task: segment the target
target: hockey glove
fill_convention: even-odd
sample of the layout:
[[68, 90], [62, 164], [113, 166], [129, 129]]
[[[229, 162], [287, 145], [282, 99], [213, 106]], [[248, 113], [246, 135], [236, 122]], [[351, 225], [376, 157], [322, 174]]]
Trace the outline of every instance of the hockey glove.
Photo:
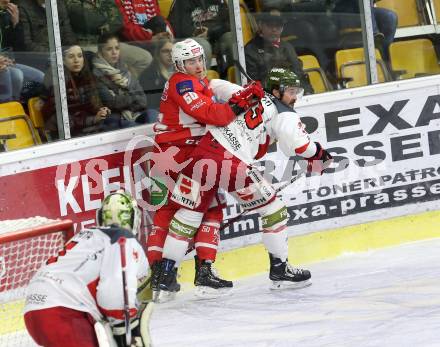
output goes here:
[[324, 149], [322, 147], [319, 142], [315, 142], [317, 149], [315, 155], [309, 158], [307, 158], [307, 173], [317, 173], [321, 175], [322, 175], [324, 170], [328, 167], [330, 166], [333, 161], [333, 159], [331, 155]]
[[264, 91], [262, 88], [261, 83], [257, 81], [258, 82], [252, 82], [244, 86], [243, 89], [237, 92], [232, 95], [228, 102], [231, 108], [236, 115], [238, 115], [247, 110], [254, 105], [259, 100], [264, 96]]

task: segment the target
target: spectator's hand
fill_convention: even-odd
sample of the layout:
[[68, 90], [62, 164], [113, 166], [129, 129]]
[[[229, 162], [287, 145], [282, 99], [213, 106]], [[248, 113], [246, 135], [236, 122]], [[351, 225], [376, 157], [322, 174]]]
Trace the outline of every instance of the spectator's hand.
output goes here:
[[8, 67], [9, 65], [7, 63], [8, 58], [4, 57], [6, 56], [0, 55], [0, 72], [5, 71]]
[[198, 37], [207, 38], [208, 36], [208, 28], [205, 26], [201, 26], [194, 31], [193, 36]]
[[105, 107], [101, 107], [98, 111], [95, 117], [95, 123], [99, 123], [107, 118], [107, 117], [111, 112], [109, 108]]
[[6, 8], [9, 13], [10, 13], [11, 17], [11, 21], [14, 28], [18, 24], [19, 20], [19, 11], [17, 5], [16, 5], [12, 3], [8, 3], [7, 7]]

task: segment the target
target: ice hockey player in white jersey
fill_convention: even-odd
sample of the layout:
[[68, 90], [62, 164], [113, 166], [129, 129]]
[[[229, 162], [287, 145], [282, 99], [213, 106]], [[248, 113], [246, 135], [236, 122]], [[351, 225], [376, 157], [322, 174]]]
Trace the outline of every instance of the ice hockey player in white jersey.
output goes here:
[[[332, 156], [318, 143], [312, 142], [297, 114], [292, 107], [297, 95], [302, 93], [298, 78], [291, 70], [275, 68], [270, 71], [265, 88], [274, 95], [266, 94], [261, 100], [257, 100], [254, 107], [241, 115], [228, 125], [223, 127], [210, 127], [209, 133], [205, 135], [191, 155], [193, 161], [181, 172], [170, 199], [180, 206], [170, 223], [169, 231], [163, 250], [163, 258], [168, 259], [173, 263], [179, 264], [185, 253], [189, 241], [195, 233], [217, 189], [221, 188], [231, 193], [245, 210], [254, 210], [259, 213], [262, 219], [262, 239], [270, 257], [270, 272], [269, 276], [273, 283], [273, 288], [292, 287], [302, 287], [310, 283], [311, 273], [307, 270], [292, 268], [287, 259], [288, 253], [286, 226], [289, 217], [286, 206], [276, 195], [274, 188], [252, 166], [253, 161], [263, 156], [272, 142], [278, 141], [279, 147], [287, 156], [300, 155], [308, 161], [307, 171], [322, 174], [324, 169], [332, 163]], [[225, 101], [234, 93], [240, 90], [240, 86], [221, 80], [212, 80], [210, 85], [217, 99]], [[160, 290], [168, 291], [168, 283], [174, 282], [173, 271], [163, 268], [160, 278]]]
[[[146, 276], [149, 270], [148, 264], [144, 251], [136, 238], [140, 227], [141, 216], [136, 201], [128, 194], [121, 190], [107, 196], [102, 202], [102, 206], [97, 212], [97, 227], [83, 230], [75, 235], [56, 256], [49, 258], [32, 279], [27, 289], [24, 316], [26, 328], [37, 344], [47, 347], [61, 346], [65, 347], [132, 346], [149, 346], [148, 321], [151, 314], [152, 303], [140, 305], [136, 298], [138, 281]], [[130, 329], [125, 328], [129, 321]], [[124, 291], [123, 282], [127, 283]], [[126, 269], [123, 274], [123, 263]]]

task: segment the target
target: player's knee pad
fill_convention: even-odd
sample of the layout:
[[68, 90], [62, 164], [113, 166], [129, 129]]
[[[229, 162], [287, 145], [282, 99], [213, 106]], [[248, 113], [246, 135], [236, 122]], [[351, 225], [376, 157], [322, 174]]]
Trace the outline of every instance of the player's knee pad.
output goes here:
[[288, 249], [286, 226], [288, 219], [288, 214], [286, 206], [277, 198], [257, 211], [261, 214], [263, 231], [262, 240], [268, 252], [281, 259], [284, 261], [287, 259]]
[[262, 221], [263, 232], [273, 233], [279, 231], [285, 228], [289, 216], [285, 205], [280, 199], [276, 198], [271, 202], [257, 210], [261, 217]]
[[175, 214], [170, 223], [169, 227], [169, 231], [177, 236], [189, 239], [193, 237], [196, 233], [201, 223], [203, 217], [203, 213], [182, 208], [175, 213]]
[[196, 234], [194, 239], [195, 243], [196, 252], [199, 258], [198, 259], [215, 261], [216, 257], [219, 240], [219, 232], [220, 222], [213, 220], [203, 220]]

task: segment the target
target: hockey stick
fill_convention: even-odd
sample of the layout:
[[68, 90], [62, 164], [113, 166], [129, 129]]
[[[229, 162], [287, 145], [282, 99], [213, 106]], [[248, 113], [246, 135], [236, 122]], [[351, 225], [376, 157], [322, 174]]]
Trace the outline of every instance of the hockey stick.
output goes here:
[[130, 318], [129, 304], [128, 293], [127, 281], [126, 264], [126, 248], [125, 250], [126, 238], [121, 236], [118, 241], [120, 248], [120, 253], [122, 272], [123, 293], [124, 301], [124, 319], [126, 331], [126, 342], [127, 346], [131, 346], [132, 336], [131, 337]]
[[[290, 181], [286, 182], [279, 187], [275, 190], [275, 196], [287, 187], [292, 184], [299, 179], [303, 177], [306, 173], [306, 171], [302, 170], [296, 176], [292, 177]], [[226, 228], [231, 225], [252, 210], [245, 210], [233, 218], [228, 220], [228, 222], [220, 226], [219, 231], [220, 231]]]

